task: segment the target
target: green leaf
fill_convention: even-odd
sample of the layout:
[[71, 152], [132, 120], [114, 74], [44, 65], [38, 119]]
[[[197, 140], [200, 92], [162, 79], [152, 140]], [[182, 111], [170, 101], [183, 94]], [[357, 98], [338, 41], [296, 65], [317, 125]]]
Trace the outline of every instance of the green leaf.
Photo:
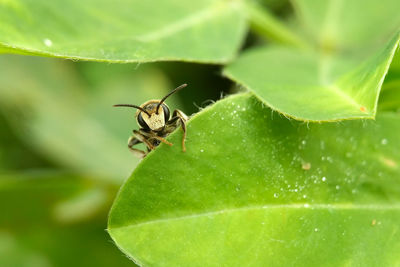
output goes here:
[[[225, 73], [228, 77], [254, 92], [262, 101], [273, 109], [287, 116], [304, 121], [333, 121], [346, 119], [375, 118], [377, 100], [381, 85], [399, 41], [400, 17], [396, 14], [400, 4], [395, 0], [386, 0], [379, 2], [372, 0], [305, 1], [293, 1], [296, 13], [295, 19], [289, 22], [297, 32], [293, 33], [282, 24], [277, 22], [266, 12], [250, 6], [249, 16], [254, 29], [261, 34], [285, 44], [305, 47], [307, 49], [299, 50], [270, 46], [248, 51], [225, 69]], [[298, 35], [309, 41], [315, 49], [307, 46]], [[391, 41], [386, 41], [395, 34]]]
[[[33, 172], [29, 173], [11, 173], [7, 175], [0, 175], [0, 208], [2, 212], [0, 216], [0, 266], [37, 266], [44, 267], [57, 266], [61, 267], [76, 266], [135, 266], [116, 249], [113, 249], [113, 245], [104, 231], [104, 222], [112, 197], [116, 193], [116, 188], [107, 186], [87, 177], [83, 177], [57, 172]], [[90, 209], [86, 209], [86, 214], [82, 213], [83, 209], [88, 208], [88, 201], [81, 198], [81, 196], [91, 194], [96, 191], [101, 192], [102, 201], [97, 201], [98, 206], [91, 205]], [[59, 216], [59, 208], [72, 200], [76, 210], [71, 210], [62, 217]], [[75, 220], [65, 217], [67, 214], [75, 216]]]
[[382, 110], [390, 110], [394, 111], [396, 110], [400, 110], [400, 80], [392, 80], [392, 81], [385, 83], [382, 89], [383, 89], [379, 100], [379, 109]]
[[335, 266], [350, 265], [365, 266], [378, 265], [391, 266], [397, 264], [400, 245], [399, 221], [400, 215], [400, 146], [398, 134], [400, 130], [400, 116], [385, 112], [376, 121], [349, 121], [338, 124], [307, 124], [288, 120], [270, 112], [250, 93], [229, 97], [195, 115], [188, 123], [187, 152], [182, 152], [180, 144], [182, 133], [178, 130], [169, 137], [173, 147], [162, 145], [146, 157], [122, 187], [111, 210], [108, 228], [110, 234], [120, 249], [142, 266], [274, 266]]
[[246, 87], [257, 95], [261, 101], [273, 109], [289, 117], [306, 121], [333, 121], [345, 119], [366, 118], [374, 118], [376, 113], [377, 101], [382, 83], [399, 43], [399, 33], [386, 46], [382, 51], [362, 62], [358, 58], [336, 55], [323, 55], [316, 52], [302, 51], [279, 47], [262, 47], [246, 52], [224, 70], [224, 74], [233, 80]]
[[19, 1], [0, 1], [0, 52], [4, 52], [57, 57], [73, 59], [124, 63], [129, 62], [141, 62], [175, 60], [214, 63], [228, 62], [236, 53], [245, 35], [246, 24], [240, 1], [212, 0], [191, 1], [177, 0], [161, 0], [145, 1], [137, 0], [99, 1], [86, 1], [72, 0], [66, 1], [23, 0]]
[[[113, 103], [127, 103], [140, 104], [150, 99], [159, 99], [174, 87], [168, 83], [167, 78], [156, 68], [148, 65], [140, 67], [136, 72], [130, 65], [107, 65], [99, 63], [84, 63], [80, 65], [80, 74], [76, 69], [76, 63], [48, 59], [16, 56], [0, 56], [0, 107], [8, 114], [7, 118], [19, 134], [22, 140], [42, 154], [48, 156], [54, 162], [77, 171], [94, 175], [100, 179], [106, 179], [119, 185], [123, 179], [131, 173], [132, 169], [139, 161], [127, 148], [126, 143], [131, 134], [133, 129], [138, 128], [134, 115], [136, 111], [129, 109], [120, 109], [112, 108]], [[172, 98], [167, 101], [171, 108], [178, 104], [177, 98]]]
[[0, 173], [6, 170], [20, 170], [33, 168], [44, 168], [49, 166], [48, 160], [42, 157], [27, 144], [21, 141], [19, 137], [15, 133], [13, 128], [6, 117], [7, 116], [0, 111], [0, 123], [1, 127], [0, 136]]
[[301, 25], [301, 31], [318, 45], [325, 49], [330, 50], [355, 51], [362, 50], [367, 51], [373, 47], [380, 46], [381, 43], [389, 38], [392, 34], [400, 29], [400, 17], [397, 12], [400, 8], [399, 0], [384, 0], [380, 1], [370, 0], [334, 0], [324, 1], [302, 0], [294, 0], [293, 3], [297, 16], [298, 21]]
[[391, 64], [388, 72], [382, 87], [382, 91], [380, 95], [378, 108], [381, 110], [389, 110], [393, 111], [400, 110], [400, 53], [397, 52], [394, 57]]

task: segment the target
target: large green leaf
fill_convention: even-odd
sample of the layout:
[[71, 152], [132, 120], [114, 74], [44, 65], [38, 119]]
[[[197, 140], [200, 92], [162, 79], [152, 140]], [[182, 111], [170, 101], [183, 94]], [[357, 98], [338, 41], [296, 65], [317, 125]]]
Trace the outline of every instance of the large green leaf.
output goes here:
[[386, 46], [383, 50], [361, 63], [359, 59], [350, 56], [330, 55], [325, 55], [315, 52], [308, 52], [279, 47], [264, 47], [251, 50], [245, 53], [225, 69], [224, 73], [233, 80], [245, 86], [252, 91], [265, 103], [273, 109], [293, 118], [306, 121], [332, 121], [344, 119], [363, 118], [374, 118], [376, 113], [377, 101], [383, 80], [387, 72], [399, 42], [399, 33]]
[[[8, 119], [15, 128], [27, 145], [32, 146], [41, 154], [45, 155], [53, 161], [65, 167], [70, 168], [118, 183], [130, 174], [133, 166], [140, 161], [130, 153], [126, 146], [126, 142], [134, 129], [138, 128], [134, 115], [136, 110], [126, 109], [116, 109], [111, 106], [117, 103], [131, 103], [139, 105], [149, 99], [160, 98], [172, 89], [173, 85], [169, 84], [167, 79], [158, 69], [148, 65], [142, 66], [135, 71], [134, 67], [127, 65], [107, 65], [99, 63], [86, 63], [79, 65], [82, 75], [76, 71], [76, 63], [40, 58], [16, 56], [0, 56], [0, 109], [4, 109]], [[167, 100], [172, 109], [178, 103], [177, 98]]]
[[111, 210], [108, 231], [120, 249], [140, 265], [151, 266], [338, 266], [346, 265], [367, 266], [390, 266], [398, 264], [400, 244], [400, 149], [399, 145], [400, 117], [391, 113], [382, 114], [377, 121], [350, 121], [339, 124], [306, 124], [288, 120], [272, 113], [250, 94], [246, 93], [227, 98], [200, 112], [188, 122], [187, 153], [182, 152], [180, 144], [182, 133], [178, 130], [168, 139], [175, 144], [171, 147], [162, 145], [144, 159], [121, 189]]
[[89, 0], [85, 1], [75, 0], [61, 1], [29, 0], [19, 1], [0, 1], [0, 52], [7, 53], [16, 53], [47, 56], [75, 59], [114, 62], [144, 62], [160, 60], [175, 60], [219, 63], [228, 61], [235, 55], [244, 37], [246, 25], [240, 1], [212, 0], [191, 1], [177, 0], [160, 0], [146, 1], [136, 0], [100, 1]]
[[[255, 10], [249, 13], [254, 30], [265, 36], [270, 40], [277, 40], [285, 44], [290, 44], [305, 47], [301, 50], [269, 46], [248, 51], [224, 70], [228, 77], [256, 93], [264, 103], [283, 114], [304, 121], [333, 121], [345, 119], [375, 118], [376, 104], [382, 83], [399, 41], [400, 17], [397, 13], [400, 8], [398, 0], [384, 0], [380, 2], [372, 0], [330, 0], [326, 1], [294, 0], [295, 16], [290, 25], [297, 32], [292, 32], [266, 12]], [[308, 45], [301, 40], [308, 40]], [[303, 39], [297, 37], [302, 35]]]

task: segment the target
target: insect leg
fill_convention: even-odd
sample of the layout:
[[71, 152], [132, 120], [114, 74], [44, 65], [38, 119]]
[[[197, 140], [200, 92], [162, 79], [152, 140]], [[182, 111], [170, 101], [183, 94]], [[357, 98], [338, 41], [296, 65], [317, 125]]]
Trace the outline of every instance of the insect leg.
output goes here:
[[162, 137], [159, 136], [155, 134], [147, 133], [149, 132], [140, 131], [140, 135], [141, 134], [149, 138], [151, 138], [156, 139], [170, 146], [174, 145]]
[[139, 141], [144, 143], [150, 150], [153, 150], [155, 148], [148, 140], [147, 141], [148, 137], [144, 135], [141, 131], [133, 130], [133, 136], [139, 140]]
[[146, 152], [132, 147], [137, 144], [141, 143], [143, 143], [134, 136], [131, 136], [128, 141], [128, 147], [131, 152], [137, 157], [140, 158], [144, 158], [147, 154]]
[[182, 145], [182, 149], [184, 153], [186, 150], [185, 144], [186, 134], [186, 121], [189, 119], [188, 116], [181, 111], [179, 110], [174, 110], [171, 121], [173, 122], [177, 120], [179, 120], [181, 128], [182, 128], [183, 132]]
[[154, 136], [152, 137], [170, 146], [174, 145], [165, 139], [159, 136]]

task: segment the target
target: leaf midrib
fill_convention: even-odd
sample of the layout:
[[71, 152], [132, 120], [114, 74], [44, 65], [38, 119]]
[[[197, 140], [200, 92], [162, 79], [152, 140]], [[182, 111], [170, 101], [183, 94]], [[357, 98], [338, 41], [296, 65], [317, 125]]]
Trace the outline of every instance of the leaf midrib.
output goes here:
[[214, 211], [210, 211], [197, 214], [192, 214], [176, 217], [165, 218], [159, 219], [127, 225], [116, 227], [109, 227], [108, 230], [119, 230], [132, 228], [139, 227], [146, 225], [168, 222], [169, 221], [176, 221], [188, 219], [217, 215], [229, 213], [240, 212], [244, 212], [253, 210], [274, 209], [303, 209], [314, 210], [318, 209], [341, 210], [372, 210], [370, 211], [379, 210], [383, 211], [394, 210], [400, 210], [400, 201], [399, 203], [389, 204], [354, 204], [348, 203], [326, 204], [310, 204], [306, 203], [292, 204], [274, 204], [270, 205], [254, 206], [235, 208], [226, 209]]
[[[320, 84], [329, 91], [334, 94], [347, 103], [351, 106], [356, 108], [358, 110], [362, 105], [355, 100], [352, 96], [347, 93], [341, 88], [334, 83], [340, 79], [338, 78], [334, 79], [331, 74], [332, 60], [333, 55], [321, 54], [321, 59], [318, 65], [318, 79]], [[345, 73], [341, 75], [342, 77]]]

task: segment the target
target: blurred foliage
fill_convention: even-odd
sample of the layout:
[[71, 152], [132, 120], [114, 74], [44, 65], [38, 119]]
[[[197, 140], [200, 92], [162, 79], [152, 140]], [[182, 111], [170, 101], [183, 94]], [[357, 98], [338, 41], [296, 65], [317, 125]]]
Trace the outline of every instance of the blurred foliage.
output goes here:
[[49, 160], [45, 158], [40, 156], [36, 151], [27, 144], [23, 143], [15, 134], [9, 122], [6, 117], [8, 113], [0, 113], [0, 123], [1, 127], [0, 136], [0, 170], [14, 170], [34, 168], [48, 167], [53, 165]]
[[105, 223], [107, 211], [118, 187], [100, 183], [93, 178], [54, 171], [31, 171], [22, 173], [12, 173], [0, 175], [0, 207], [2, 211], [0, 218], [0, 266], [127, 266], [132, 266], [131, 262], [119, 252], [105, 234]]
[[382, 89], [380, 96], [378, 109], [383, 110], [400, 111], [400, 54], [398, 51], [393, 59], [393, 60], [387, 75], [383, 84]]

